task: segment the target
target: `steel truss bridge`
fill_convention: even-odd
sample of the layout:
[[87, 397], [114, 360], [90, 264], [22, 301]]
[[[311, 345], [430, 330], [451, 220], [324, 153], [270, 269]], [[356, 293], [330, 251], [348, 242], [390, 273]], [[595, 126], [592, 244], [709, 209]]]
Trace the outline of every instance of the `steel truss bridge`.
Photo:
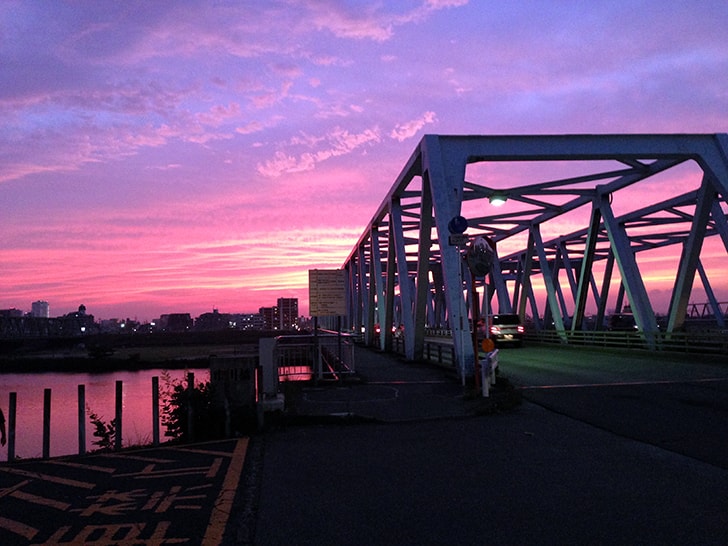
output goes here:
[[[725, 316], [713, 286], [725, 292], [728, 250], [728, 134], [495, 136], [458, 136], [426, 135], [420, 141], [344, 264], [347, 286], [347, 328], [364, 333], [366, 343], [391, 351], [393, 334], [403, 341], [407, 359], [422, 359], [426, 333], [431, 328], [445, 328], [451, 336], [457, 366], [464, 378], [473, 373], [476, 350], [472, 333], [472, 319], [493, 312], [518, 313], [535, 331], [552, 331], [565, 343], [571, 333], [604, 329], [608, 313], [629, 308], [647, 349], [660, 349], [660, 340], [683, 329], [695, 283], [718, 328], [725, 328]], [[491, 264], [486, 271], [472, 269], [465, 257], [477, 238], [488, 243]], [[661, 296], [668, 311], [659, 321], [651, 297]], [[462, 229], [462, 218], [467, 219], [467, 232], [457, 235]]]

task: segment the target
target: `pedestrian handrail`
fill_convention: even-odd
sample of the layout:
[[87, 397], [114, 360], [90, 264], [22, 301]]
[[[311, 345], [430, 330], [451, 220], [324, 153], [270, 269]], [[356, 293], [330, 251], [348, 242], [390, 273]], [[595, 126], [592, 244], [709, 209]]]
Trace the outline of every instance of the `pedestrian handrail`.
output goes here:
[[551, 343], [610, 348], [623, 348], [646, 349], [650, 346], [659, 351], [711, 354], [728, 354], [728, 330], [697, 332], [643, 332], [597, 331], [572, 331], [558, 332], [554, 330], [533, 330], [526, 333], [526, 341], [535, 341], [541, 343]]
[[[447, 368], [454, 368], [456, 361], [455, 353], [453, 345], [450, 339], [443, 338], [442, 340], [434, 340], [426, 339], [425, 342], [423, 358], [425, 360]], [[393, 352], [404, 355], [405, 353], [404, 339], [401, 337], [395, 337], [393, 340]]]
[[278, 336], [275, 340], [273, 351], [273, 361], [278, 373], [278, 381], [314, 380], [338, 380], [355, 373], [354, 344], [351, 336], [325, 331], [320, 331], [310, 335], [290, 335]]
[[[665, 351], [710, 354], [728, 354], [728, 329], [719, 329], [692, 331], [666, 332], [661, 330], [656, 332], [634, 331], [591, 330], [563, 331], [526, 329], [524, 336], [526, 341], [610, 348], [645, 349]], [[427, 329], [426, 334], [432, 341], [428, 342], [436, 345], [450, 343], [451, 331], [446, 329]], [[403, 343], [398, 347], [395, 343], [395, 351], [404, 353]], [[437, 361], [437, 358], [426, 355], [426, 360]], [[442, 338], [442, 342], [433, 339]]]

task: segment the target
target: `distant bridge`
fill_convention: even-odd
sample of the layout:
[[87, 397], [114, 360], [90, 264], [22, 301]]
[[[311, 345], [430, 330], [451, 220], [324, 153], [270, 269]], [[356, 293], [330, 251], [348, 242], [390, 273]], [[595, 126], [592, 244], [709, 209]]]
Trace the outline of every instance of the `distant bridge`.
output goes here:
[[689, 306], [689, 318], [715, 318], [719, 326], [725, 326], [725, 321], [728, 316], [728, 302], [707, 302], [703, 303], [691, 303]]
[[[427, 135], [420, 141], [343, 266], [348, 280], [346, 326], [365, 335], [366, 342], [391, 351], [393, 339], [392, 325], [398, 325], [407, 359], [423, 359], [426, 328], [446, 328], [451, 332], [454, 357], [463, 378], [473, 373], [476, 350], [471, 331], [473, 320], [494, 310], [529, 317], [536, 331], [552, 331], [565, 344], [574, 332], [603, 328], [610, 308], [622, 311], [628, 304], [646, 349], [658, 349], [658, 338], [681, 330], [687, 315], [696, 274], [707, 301], [705, 313], [715, 318], [716, 328], [725, 328], [725, 312], [717, 298], [710, 279], [728, 268], [728, 223], [726, 219], [728, 188], [728, 134], [667, 135], [451, 136]], [[669, 313], [661, 329], [647, 290], [669, 285]], [[653, 279], [658, 268], [670, 272], [662, 279]], [[595, 311], [587, 322], [587, 306]]]

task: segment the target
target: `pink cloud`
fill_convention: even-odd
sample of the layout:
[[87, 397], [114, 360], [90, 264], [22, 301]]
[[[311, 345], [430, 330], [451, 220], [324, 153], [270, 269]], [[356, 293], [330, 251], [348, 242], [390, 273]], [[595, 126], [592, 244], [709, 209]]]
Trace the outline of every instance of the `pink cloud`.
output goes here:
[[267, 177], [278, 177], [285, 173], [292, 173], [312, 170], [319, 163], [334, 157], [346, 155], [364, 146], [380, 142], [381, 138], [379, 128], [366, 129], [359, 133], [351, 133], [347, 130], [337, 127], [325, 136], [317, 137], [303, 135], [295, 137], [291, 140], [291, 145], [304, 145], [308, 147], [321, 146], [318, 150], [302, 152], [297, 155], [288, 154], [280, 150], [275, 153], [273, 158], [258, 164], [257, 169], [259, 173]]
[[455, 7], [463, 6], [468, 4], [469, 0], [426, 0], [426, 4], [429, 8], [434, 9], [439, 9]]
[[254, 133], [263, 130], [264, 126], [263, 124], [257, 121], [253, 121], [245, 125], [234, 128], [236, 132], [244, 135]]
[[427, 111], [419, 118], [403, 123], [397, 124], [390, 134], [390, 137], [401, 142], [410, 138], [411, 138], [421, 131], [421, 130], [425, 125], [434, 123], [437, 121], [437, 117], [435, 113], [431, 111]]
[[197, 114], [197, 119], [201, 124], [213, 126], [217, 127], [228, 121], [239, 119], [241, 116], [241, 109], [238, 103], [231, 102], [228, 106], [221, 105], [217, 105], [213, 107], [207, 112]]

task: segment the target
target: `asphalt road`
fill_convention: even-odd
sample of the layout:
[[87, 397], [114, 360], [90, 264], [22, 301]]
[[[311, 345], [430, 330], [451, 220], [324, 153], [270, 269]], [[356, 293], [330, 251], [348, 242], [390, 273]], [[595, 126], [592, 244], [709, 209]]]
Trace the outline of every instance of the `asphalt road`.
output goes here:
[[537, 348], [529, 348], [500, 351], [501, 372], [521, 388], [525, 398], [544, 407], [622, 436], [644, 442], [728, 469], [728, 362], [725, 358], [688, 355], [668, 355], [634, 351], [609, 351], [541, 346]]
[[302, 427], [266, 435], [254, 542], [258, 545], [429, 545], [462, 544], [533, 545], [540, 544], [594, 544], [725, 545], [728, 540], [728, 471], [613, 434], [526, 402], [513, 413], [472, 418], [390, 424]]
[[722, 545], [728, 543], [728, 476], [725, 451], [728, 371], [719, 358], [712, 362], [697, 359], [542, 347], [502, 351], [500, 371], [518, 385], [527, 400], [520, 407], [505, 413], [466, 418], [431, 419], [398, 423], [287, 428], [264, 435], [255, 509], [254, 545], [306, 544], [419, 544], [599, 544]]

